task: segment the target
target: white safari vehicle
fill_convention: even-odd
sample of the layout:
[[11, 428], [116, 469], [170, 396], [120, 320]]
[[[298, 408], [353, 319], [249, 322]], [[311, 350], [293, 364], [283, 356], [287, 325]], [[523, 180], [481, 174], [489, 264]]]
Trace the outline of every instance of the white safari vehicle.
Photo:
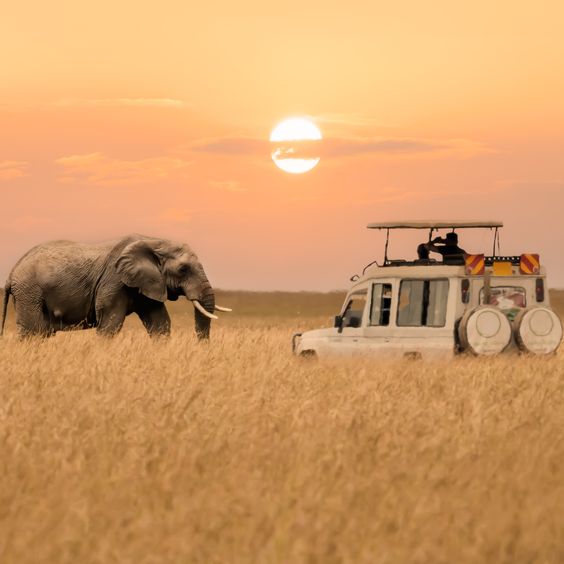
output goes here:
[[[498, 221], [416, 221], [368, 224], [368, 228], [386, 230], [386, 244], [383, 264], [372, 263], [365, 267], [362, 275], [351, 278], [354, 283], [347, 295], [340, 313], [335, 318], [334, 327], [298, 333], [293, 336], [292, 347], [296, 355], [321, 357], [334, 354], [374, 354], [391, 357], [426, 358], [454, 355], [467, 352], [476, 355], [494, 355], [510, 350], [542, 355], [554, 353], [561, 343], [563, 330], [560, 319], [550, 307], [545, 268], [540, 263], [538, 254], [525, 253], [515, 256], [500, 256], [498, 230], [504, 225]], [[430, 244], [434, 231], [441, 229], [455, 230], [485, 228], [494, 230], [492, 257], [481, 254], [443, 256], [442, 260], [424, 258], [411, 261], [389, 259], [387, 255], [390, 229], [428, 229]]]

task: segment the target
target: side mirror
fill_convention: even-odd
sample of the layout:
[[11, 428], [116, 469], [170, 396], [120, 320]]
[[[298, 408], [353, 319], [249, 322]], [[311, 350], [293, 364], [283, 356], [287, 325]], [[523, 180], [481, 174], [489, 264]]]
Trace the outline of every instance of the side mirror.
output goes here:
[[334, 319], [334, 327], [337, 328], [341, 329], [342, 327], [343, 322], [343, 318], [341, 315], [337, 315]]

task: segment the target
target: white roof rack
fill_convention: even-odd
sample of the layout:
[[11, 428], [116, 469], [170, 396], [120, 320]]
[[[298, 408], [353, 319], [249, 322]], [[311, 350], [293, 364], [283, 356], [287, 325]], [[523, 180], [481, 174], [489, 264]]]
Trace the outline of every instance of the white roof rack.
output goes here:
[[392, 222], [370, 223], [366, 227], [370, 229], [435, 229], [450, 228], [454, 229], [461, 228], [498, 228], [503, 227], [503, 221], [463, 221], [429, 220], [424, 221], [400, 221]]

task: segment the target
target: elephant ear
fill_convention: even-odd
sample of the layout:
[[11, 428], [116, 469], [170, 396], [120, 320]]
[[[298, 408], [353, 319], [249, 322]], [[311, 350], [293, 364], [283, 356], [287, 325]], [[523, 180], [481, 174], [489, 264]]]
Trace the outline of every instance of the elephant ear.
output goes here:
[[150, 242], [145, 240], [139, 240], [126, 246], [116, 262], [116, 269], [122, 282], [129, 287], [138, 288], [141, 293], [151, 299], [162, 302], [166, 301], [167, 296], [166, 285], [163, 276], [159, 267], [159, 258]]

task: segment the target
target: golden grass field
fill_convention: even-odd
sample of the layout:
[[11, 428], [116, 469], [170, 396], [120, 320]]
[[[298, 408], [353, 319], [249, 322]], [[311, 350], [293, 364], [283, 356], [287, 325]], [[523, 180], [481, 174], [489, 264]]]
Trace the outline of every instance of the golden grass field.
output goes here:
[[[294, 331], [328, 324], [341, 303], [341, 294], [263, 294], [223, 292], [217, 302], [238, 309], [214, 324], [209, 345], [195, 342], [191, 307], [183, 300], [172, 305], [173, 334], [170, 339], [151, 341], [136, 318], [129, 318], [125, 330], [113, 340], [100, 339], [91, 331], [62, 334], [47, 340], [17, 341], [14, 336], [14, 312], [10, 309], [6, 335], [0, 340], [0, 563], [187, 563], [244, 562], [351, 563], [564, 562], [564, 357], [534, 358], [511, 356], [491, 360], [460, 358], [448, 363], [396, 362], [356, 359], [317, 362], [292, 358], [289, 339]], [[564, 312], [564, 296], [554, 294], [554, 304]]]

